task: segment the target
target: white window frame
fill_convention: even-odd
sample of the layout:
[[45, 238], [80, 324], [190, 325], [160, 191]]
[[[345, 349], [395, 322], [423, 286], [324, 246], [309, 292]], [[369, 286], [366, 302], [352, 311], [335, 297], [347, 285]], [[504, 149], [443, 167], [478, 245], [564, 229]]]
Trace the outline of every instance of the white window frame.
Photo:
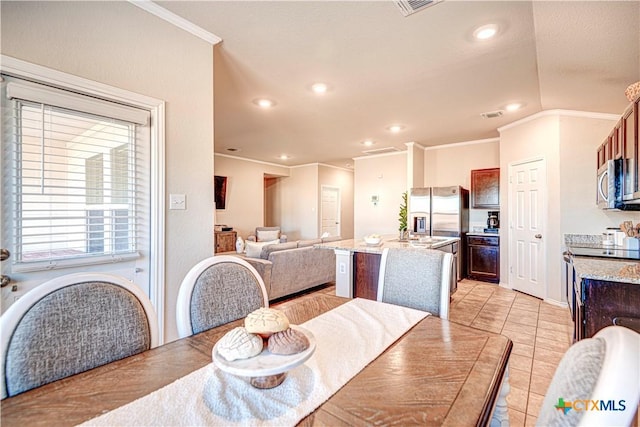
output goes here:
[[0, 69], [2, 73], [24, 79], [29, 80], [128, 105], [149, 111], [150, 115], [151, 170], [150, 175], [151, 184], [150, 225], [150, 246], [149, 263], [150, 298], [155, 308], [158, 317], [160, 344], [164, 342], [164, 308], [165, 302], [164, 283], [165, 261], [164, 257], [165, 249], [164, 217], [165, 207], [165, 174], [164, 170], [165, 156], [165, 102], [157, 99], [41, 66], [0, 54]]

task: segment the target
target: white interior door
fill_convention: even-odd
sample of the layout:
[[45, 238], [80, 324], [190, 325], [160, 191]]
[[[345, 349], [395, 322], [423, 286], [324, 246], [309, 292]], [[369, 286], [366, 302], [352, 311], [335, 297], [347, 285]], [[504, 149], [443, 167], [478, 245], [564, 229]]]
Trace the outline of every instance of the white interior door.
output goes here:
[[510, 284], [513, 289], [541, 298], [546, 298], [545, 272], [546, 268], [544, 222], [546, 210], [546, 163], [544, 159], [513, 163], [509, 168], [509, 210], [510, 224], [509, 245], [510, 251], [509, 262]]
[[327, 233], [331, 236], [340, 236], [340, 190], [338, 187], [322, 186], [321, 195], [322, 200], [321, 207], [321, 234]]

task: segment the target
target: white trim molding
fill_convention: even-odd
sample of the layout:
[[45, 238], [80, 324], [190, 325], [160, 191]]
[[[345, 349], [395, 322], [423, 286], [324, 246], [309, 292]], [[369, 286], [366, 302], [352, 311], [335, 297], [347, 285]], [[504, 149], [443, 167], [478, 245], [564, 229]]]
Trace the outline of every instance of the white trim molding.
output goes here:
[[425, 150], [428, 148], [416, 142], [406, 142], [405, 145], [407, 148], [411, 147], [415, 147], [419, 149]]
[[397, 150], [399, 151], [387, 152], [389, 153], [373, 154], [355, 157], [353, 157], [353, 160], [361, 160], [375, 158], [392, 156], [401, 155], [407, 155], [407, 150]]
[[172, 12], [162, 7], [150, 0], [129, 0], [130, 3], [154, 15], [179, 28], [184, 30], [201, 39], [213, 45], [220, 43], [223, 40], [217, 36]]
[[583, 111], [555, 109], [553, 110], [545, 110], [521, 119], [498, 128], [497, 127], [498, 133], [511, 128], [536, 119], [547, 116], [565, 116], [582, 118], [586, 118], [616, 121], [620, 119], [621, 115], [605, 113], [587, 112]]
[[480, 144], [493, 143], [500, 142], [500, 140], [497, 136], [496, 138], [490, 138], [486, 139], [478, 140], [467, 141], [449, 144], [445, 144], [433, 146], [424, 147], [425, 152], [426, 151], [438, 149], [455, 148], [463, 146]]
[[159, 344], [164, 343], [165, 267], [165, 232], [164, 228], [165, 216], [165, 102], [154, 98], [38, 65], [0, 54], [0, 71], [5, 74], [37, 82], [51, 85], [118, 103], [135, 107], [149, 111], [151, 122], [151, 177], [150, 229], [149, 280], [150, 298], [157, 312], [159, 329]]

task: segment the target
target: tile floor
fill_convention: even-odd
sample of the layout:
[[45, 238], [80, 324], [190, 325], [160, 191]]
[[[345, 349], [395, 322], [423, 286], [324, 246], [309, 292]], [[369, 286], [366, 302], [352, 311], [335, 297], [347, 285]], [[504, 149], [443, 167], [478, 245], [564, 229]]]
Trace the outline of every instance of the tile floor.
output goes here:
[[511, 426], [534, 426], [547, 388], [563, 355], [572, 343], [573, 325], [568, 308], [550, 304], [534, 297], [487, 283], [468, 280], [463, 280], [454, 294], [450, 311], [450, 320], [459, 323], [508, 336], [513, 342], [513, 348], [509, 363], [510, 384], [511, 390], [507, 399]]
[[[450, 320], [458, 323], [508, 336], [513, 342], [513, 348], [509, 363], [510, 382], [511, 390], [507, 399], [511, 426], [515, 427], [535, 425], [544, 395], [558, 364], [564, 353], [571, 346], [573, 326], [568, 308], [556, 306], [525, 294], [503, 288], [492, 284], [464, 279], [458, 283], [458, 290], [454, 293], [450, 310]], [[321, 288], [315, 292], [335, 293], [335, 286]]]

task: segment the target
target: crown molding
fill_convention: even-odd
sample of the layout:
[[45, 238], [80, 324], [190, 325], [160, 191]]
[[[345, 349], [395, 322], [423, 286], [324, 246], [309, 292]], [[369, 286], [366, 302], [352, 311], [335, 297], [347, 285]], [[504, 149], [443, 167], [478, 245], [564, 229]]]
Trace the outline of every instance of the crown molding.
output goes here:
[[491, 138], [479, 140], [475, 140], [456, 143], [425, 147], [424, 150], [426, 151], [438, 149], [454, 148], [463, 146], [481, 144], [492, 143], [501, 141], [497, 137], [495, 138]]
[[278, 167], [288, 169], [292, 168], [291, 167], [291, 166], [272, 163], [264, 161], [247, 158], [231, 155], [220, 153], [214, 153], [214, 156], [218, 156], [232, 159], [267, 165], [270, 166]]
[[220, 153], [214, 153], [214, 156], [218, 156], [232, 159], [237, 160], [244, 161], [261, 164], [288, 169], [298, 168], [312, 166], [322, 166], [341, 170], [353, 173], [353, 169], [346, 168], [319, 162], [297, 165], [292, 165], [292, 166], [273, 163], [231, 155]]
[[415, 147], [419, 149], [425, 150], [426, 148], [426, 147], [416, 142], [407, 142], [406, 141], [405, 146], [410, 147]]
[[213, 45], [220, 43], [222, 39], [189, 21], [162, 7], [150, 0], [127, 0], [132, 4], [178, 27]]
[[321, 166], [336, 169], [354, 173], [353, 172], [353, 169], [351, 169], [343, 167], [333, 165], [319, 162], [312, 162], [314, 163], [309, 163], [305, 164], [297, 165], [290, 166], [291, 169], [295, 168], [311, 166]]
[[379, 157], [383, 157], [399, 155], [407, 155], [407, 151], [405, 150], [401, 150], [403, 151], [397, 151], [386, 153], [376, 154], [372, 154], [363, 156], [353, 157], [353, 160], [359, 160], [375, 158]]
[[530, 121], [543, 117], [550, 116], [565, 116], [581, 118], [599, 119], [616, 121], [620, 119], [621, 115], [606, 113], [601, 113], [571, 110], [555, 109], [553, 110], [545, 110], [508, 124], [501, 127], [497, 128], [498, 132], [501, 132], [523, 124]]

